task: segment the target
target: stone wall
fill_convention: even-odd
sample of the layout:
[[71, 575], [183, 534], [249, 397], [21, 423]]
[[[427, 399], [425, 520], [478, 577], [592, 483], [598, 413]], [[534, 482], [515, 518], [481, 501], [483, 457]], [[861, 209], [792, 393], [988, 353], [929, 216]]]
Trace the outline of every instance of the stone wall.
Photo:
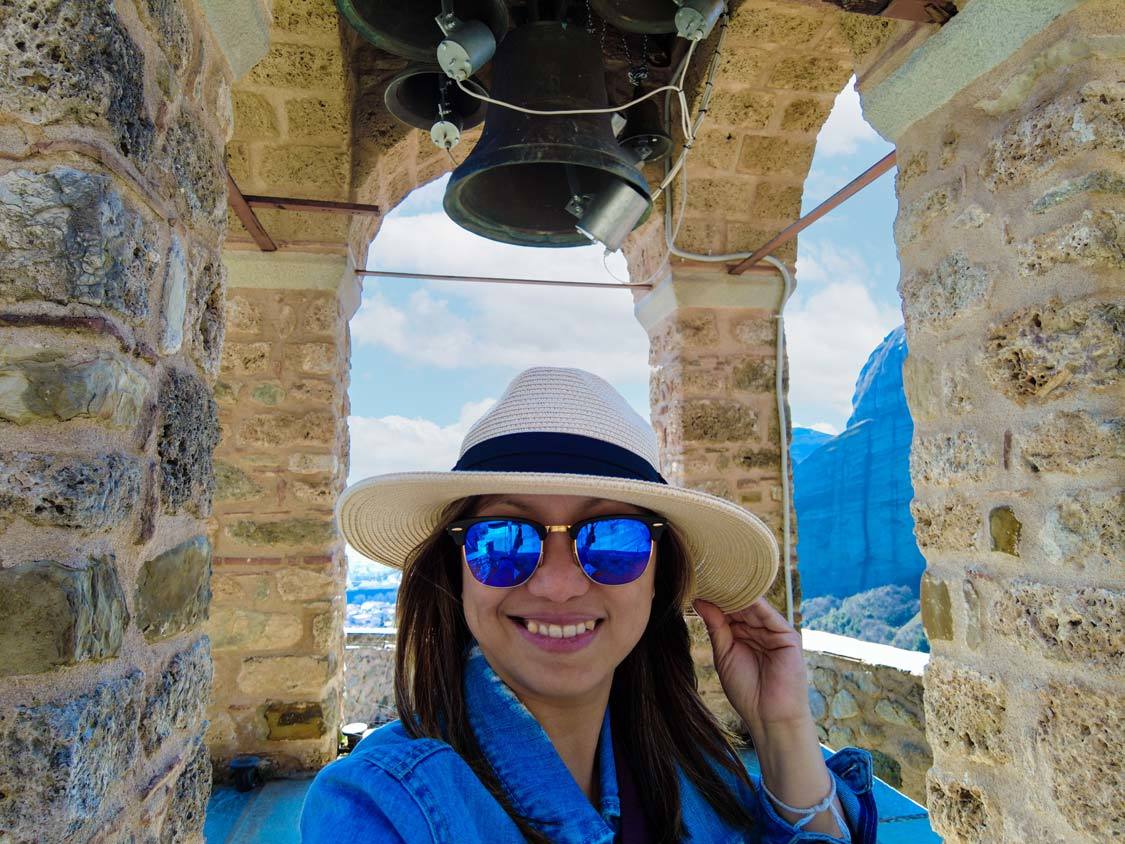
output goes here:
[[344, 656], [344, 699], [343, 710], [345, 722], [362, 722], [373, 725], [397, 718], [394, 687], [395, 634], [348, 632]]
[[[935, 764], [928, 777], [928, 802], [935, 827], [949, 842], [1106, 841], [1125, 835], [1122, 710], [1125, 699], [1125, 580], [1121, 484], [1125, 438], [1121, 420], [1125, 249], [1121, 208], [1125, 107], [1120, 39], [1125, 13], [1120, 3], [1054, 4], [1059, 16], [1012, 55], [898, 137], [900, 211], [895, 229], [902, 267], [901, 289], [910, 353], [903, 375], [916, 428], [912, 456], [917, 536], [929, 566], [922, 582], [923, 620], [934, 653], [925, 675], [926, 724]], [[942, 36], [956, 37], [952, 23]]]
[[923, 669], [928, 661], [928, 654], [875, 644], [852, 638], [806, 629], [803, 634], [806, 663], [810, 679], [809, 700], [822, 742], [834, 749], [850, 746], [861, 747], [871, 752], [875, 763], [875, 775], [925, 806], [926, 800], [926, 774], [932, 763], [932, 756], [926, 736], [923, 700]]
[[226, 189], [220, 154], [231, 127], [229, 67], [202, 13], [191, 3], [55, 0], [6, 6], [0, 17], [0, 839], [6, 842], [125, 840], [137, 829], [160, 841], [199, 840], [211, 769], [202, 741], [211, 675], [209, 645], [200, 628], [209, 610], [211, 552], [203, 521], [210, 513], [218, 423], [212, 393], [223, 337], [224, 274], [218, 255], [226, 224]]

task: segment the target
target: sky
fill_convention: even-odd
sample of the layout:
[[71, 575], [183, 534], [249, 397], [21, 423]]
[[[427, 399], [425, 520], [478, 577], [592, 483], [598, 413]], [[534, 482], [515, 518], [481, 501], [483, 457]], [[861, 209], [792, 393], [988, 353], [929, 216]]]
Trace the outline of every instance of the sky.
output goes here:
[[[648, 338], [633, 314], [633, 297], [626, 291], [366, 278], [361, 307], [352, 320], [351, 418], [351, 481], [384, 472], [451, 468], [466, 429], [489, 407], [516, 373], [531, 365], [574, 365], [604, 376], [648, 419]], [[902, 319], [897, 287], [899, 270], [891, 234], [896, 207], [893, 170], [799, 235], [796, 290], [785, 311], [791, 377], [789, 398], [793, 425], [833, 433], [841, 431], [850, 413], [854, 383], [868, 355]], [[444, 178], [417, 189], [386, 217], [368, 255], [368, 268], [407, 272], [606, 281], [627, 280], [626, 262], [620, 252], [604, 258], [601, 246], [566, 249], [536, 249], [498, 244], [459, 229], [441, 210]], [[864, 121], [851, 82], [840, 94], [819, 138], [803, 200], [803, 214], [892, 150]]]

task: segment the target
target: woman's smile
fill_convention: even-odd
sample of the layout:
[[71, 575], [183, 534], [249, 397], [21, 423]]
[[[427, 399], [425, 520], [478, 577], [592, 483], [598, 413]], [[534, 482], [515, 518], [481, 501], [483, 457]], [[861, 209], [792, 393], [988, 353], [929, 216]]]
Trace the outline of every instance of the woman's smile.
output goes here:
[[593, 642], [599, 631], [603, 619], [592, 617], [563, 617], [542, 615], [525, 617], [509, 616], [525, 640], [545, 651], [552, 653], [573, 653], [583, 649]]

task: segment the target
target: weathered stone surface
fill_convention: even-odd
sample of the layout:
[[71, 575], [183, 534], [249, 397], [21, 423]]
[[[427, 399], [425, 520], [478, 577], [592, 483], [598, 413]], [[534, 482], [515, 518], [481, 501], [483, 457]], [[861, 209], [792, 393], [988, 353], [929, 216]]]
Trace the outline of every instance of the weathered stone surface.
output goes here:
[[335, 540], [336, 534], [334, 525], [329, 517], [324, 519], [302, 518], [295, 518], [273, 521], [238, 520], [226, 526], [226, 531], [232, 538], [251, 545], [323, 546]]
[[1119, 174], [1100, 169], [1063, 182], [1046, 192], [1032, 204], [1031, 209], [1034, 213], [1041, 214], [1067, 201], [1089, 194], [1106, 194], [1118, 196], [1125, 195], [1125, 178]]
[[688, 441], [732, 442], [754, 438], [756, 433], [757, 415], [752, 408], [740, 402], [721, 400], [691, 400], [682, 402], [681, 407], [683, 438]]
[[947, 583], [935, 579], [927, 572], [922, 575], [920, 591], [922, 620], [928, 640], [951, 640], [953, 636], [952, 614]]
[[165, 511], [174, 512], [186, 506], [200, 515], [209, 515], [214, 484], [212, 453], [219, 440], [219, 430], [216, 405], [206, 384], [194, 375], [170, 367], [165, 373], [160, 392], [160, 404], [163, 414], [158, 440], [158, 449], [162, 479], [161, 496]]
[[268, 99], [258, 94], [235, 90], [232, 95], [232, 105], [235, 117], [235, 138], [242, 140], [276, 139], [279, 134], [275, 109]]
[[1038, 276], [1061, 264], [1076, 264], [1080, 266], [1113, 270], [1125, 269], [1125, 214], [1106, 209], [1095, 211], [1086, 209], [1077, 220], [1035, 238], [1031, 243], [1021, 246], [1018, 251], [1020, 260], [1019, 273], [1026, 277]]
[[895, 240], [899, 248], [902, 249], [927, 236], [933, 228], [941, 224], [957, 208], [961, 198], [962, 187], [959, 178], [945, 183], [934, 188], [912, 201], [900, 204], [899, 210], [894, 227]]
[[290, 487], [294, 497], [299, 501], [332, 508], [339, 492], [335, 483], [313, 483], [301, 481], [294, 481]]
[[1066, 562], [1079, 568], [1095, 564], [1107, 567], [1116, 566], [1125, 558], [1125, 492], [1119, 491], [1100, 493], [1084, 490], [1075, 494], [1073, 499], [1060, 502], [1049, 515], [1045, 529], [1045, 544]]
[[962, 593], [965, 603], [966, 624], [965, 635], [966, 643], [970, 649], [976, 650], [984, 640], [985, 634], [984, 603], [973, 580], [967, 579], [962, 582]]
[[187, 308], [187, 294], [188, 274], [187, 261], [182, 244], [177, 236], [173, 234], [165, 265], [165, 274], [163, 283], [161, 316], [162, 324], [159, 347], [162, 354], [172, 354], [179, 350], [183, 342], [184, 320]]
[[956, 252], [947, 256], [931, 271], [919, 271], [905, 276], [898, 289], [903, 299], [904, 314], [909, 330], [930, 329], [943, 325], [966, 311], [984, 304], [991, 287], [991, 280], [988, 272], [982, 267], [971, 264], [964, 253]]
[[794, 131], [804, 133], [815, 133], [828, 117], [833, 103], [833, 99], [805, 98], [797, 98], [790, 102], [786, 107], [781, 120], [781, 128], [786, 131]]
[[318, 375], [326, 375], [335, 374], [339, 367], [336, 348], [333, 344], [323, 343], [303, 343], [287, 347], [285, 355], [285, 362], [288, 369]]
[[204, 126], [200, 117], [193, 108], [181, 107], [178, 117], [168, 130], [161, 151], [161, 172], [171, 177], [175, 186], [174, 193], [178, 205], [194, 225], [212, 228], [222, 225], [225, 221], [227, 190], [220, 148]]
[[965, 498], [956, 496], [944, 500], [927, 501], [916, 498], [911, 501], [915, 537], [920, 549], [931, 549], [937, 551], [975, 551], [981, 521], [974, 506]]
[[58, 700], [0, 710], [0, 774], [0, 829], [13, 832], [15, 841], [89, 841], [103, 820], [112, 815], [122, 798], [118, 786], [136, 764], [138, 753], [137, 727], [144, 676], [138, 670], [119, 678], [103, 682], [84, 692], [80, 691]]
[[138, 626], [150, 642], [166, 638], [192, 628], [205, 619], [210, 601], [211, 547], [206, 537], [200, 536], [174, 547], [143, 564], [138, 579], [135, 601]]
[[933, 829], [945, 838], [968, 844], [984, 844], [997, 840], [999, 833], [999, 823], [996, 812], [981, 790], [951, 780], [943, 781], [932, 771], [927, 777], [928, 805]]
[[343, 72], [342, 57], [337, 49], [308, 45], [271, 42], [269, 53], [253, 68], [248, 77], [249, 82], [272, 88], [300, 88], [313, 89], [322, 87], [334, 80], [342, 79]]
[[810, 708], [813, 718], [818, 721], [824, 717], [827, 712], [827, 703], [823, 694], [811, 685], [808, 690], [808, 696]]
[[350, 637], [344, 654], [345, 668], [344, 674], [345, 682], [343, 717], [345, 722], [360, 721], [371, 723], [384, 719], [394, 711], [394, 699], [393, 682], [395, 654], [392, 637], [389, 648], [386, 641], [356, 642]]
[[160, 832], [159, 844], [175, 844], [197, 840], [203, 828], [207, 803], [211, 793], [212, 781], [212, 768], [207, 747], [201, 740], [194, 744], [188, 761], [176, 782]]
[[322, 97], [292, 98], [285, 102], [285, 109], [289, 138], [307, 138], [326, 136], [334, 140], [343, 137], [347, 137], [350, 129], [349, 115], [342, 99], [330, 99]]
[[997, 764], [1009, 761], [1011, 755], [1010, 742], [1007, 736], [1007, 696], [1003, 683], [996, 678], [965, 668], [959, 668], [950, 660], [934, 656], [926, 668], [924, 702], [928, 737], [935, 746], [952, 755]]
[[42, 124], [71, 121], [94, 126], [107, 125], [115, 144], [125, 156], [144, 163], [150, 154], [155, 129], [144, 102], [144, 63], [142, 53], [116, 15], [114, 4], [108, 0], [51, 0], [31, 5], [20, 4], [9, 9], [0, 22], [0, 111], [15, 114], [29, 123]]
[[928, 421], [938, 419], [948, 414], [955, 416], [969, 412], [974, 408], [969, 388], [977, 377], [969, 373], [964, 365], [947, 365], [911, 351], [903, 365], [903, 375], [904, 389], [912, 416], [915, 421]]
[[151, 21], [160, 45], [176, 73], [182, 73], [191, 57], [192, 47], [192, 38], [191, 31], [184, 8], [174, 0], [145, 0], [143, 6]]
[[287, 184], [307, 186], [310, 190], [328, 195], [334, 195], [341, 190], [347, 190], [350, 160], [349, 152], [334, 146], [298, 145], [287, 144], [266, 147], [259, 164], [261, 178], [271, 184]]
[[1101, 665], [1114, 668], [1118, 671], [1125, 669], [1125, 594], [1111, 589], [1088, 587], [1069, 589], [1023, 580], [1016, 580], [1009, 584], [996, 601], [992, 614], [993, 632], [1000, 635], [1013, 636], [1022, 645], [1052, 660], [1088, 665]]
[[886, 753], [876, 748], [868, 748], [874, 763], [874, 775], [896, 789], [901, 789], [903, 784], [901, 763]]
[[876, 715], [885, 722], [899, 726], [921, 731], [924, 727], [923, 721], [917, 714], [897, 700], [887, 698], [883, 698], [877, 701], [874, 710]]
[[1007, 397], [1019, 403], [1059, 398], [1084, 389], [1103, 389], [1118, 381], [1125, 366], [1125, 307], [1116, 304], [1085, 300], [1064, 304], [1056, 299], [1044, 304], [1019, 310], [993, 326], [986, 343], [985, 369], [991, 382]]
[[859, 714], [859, 707], [854, 697], [847, 690], [841, 689], [833, 697], [831, 702], [830, 713], [834, 719], [845, 719], [854, 717]]
[[264, 715], [268, 728], [268, 740], [289, 740], [316, 739], [327, 734], [328, 729], [325, 719], [325, 712], [320, 702], [312, 703], [272, 703], [265, 707]]
[[142, 411], [148, 388], [147, 381], [141, 373], [119, 356], [107, 353], [69, 356], [60, 351], [29, 347], [8, 347], [0, 351], [0, 418], [19, 424], [47, 421], [67, 421], [79, 417], [92, 418], [118, 428], [134, 425]]
[[333, 413], [326, 411], [313, 411], [302, 415], [279, 413], [255, 415], [244, 420], [238, 429], [237, 438], [240, 445], [267, 448], [289, 445], [335, 445], [337, 421]]
[[302, 639], [303, 629], [301, 618], [292, 614], [258, 612], [224, 607], [212, 609], [207, 629], [215, 650], [276, 650], [294, 645]]
[[201, 733], [204, 714], [211, 691], [212, 665], [208, 639], [204, 636], [184, 650], [172, 656], [148, 685], [143, 713], [139, 725], [141, 743], [145, 753], [150, 755], [157, 751], [174, 732], [187, 730], [194, 735]]
[[129, 615], [113, 558], [92, 558], [84, 568], [72, 568], [50, 561], [35, 561], [0, 570], [0, 676], [40, 673], [61, 666], [116, 656], [120, 649]]
[[263, 489], [251, 476], [234, 465], [221, 461], [215, 461], [215, 487], [214, 498], [218, 501], [247, 500], [257, 498], [263, 494]]
[[1005, 506], [992, 509], [989, 515], [989, 530], [991, 542], [991, 550], [1019, 557], [1019, 543], [1022, 526], [1010, 507]]
[[338, 467], [338, 460], [335, 455], [326, 454], [298, 453], [289, 456], [288, 468], [291, 473], [303, 474], [334, 473]]
[[310, 656], [256, 656], [244, 660], [238, 676], [239, 687], [248, 694], [276, 696], [302, 695], [317, 696], [329, 679], [329, 664], [328, 659]]
[[221, 368], [224, 373], [231, 375], [251, 375], [266, 372], [269, 368], [272, 345], [267, 342], [259, 342], [247, 343], [229, 342], [224, 344], [221, 355]]
[[277, 406], [284, 399], [286, 392], [280, 384], [272, 382], [268, 382], [255, 385], [251, 392], [250, 397], [255, 401], [268, 406]]
[[211, 255], [193, 263], [193, 306], [188, 318], [188, 325], [193, 326], [192, 349], [195, 359], [207, 374], [213, 378], [218, 375], [221, 352], [224, 343], [225, 327], [223, 319], [225, 307], [226, 287], [226, 270], [217, 255]]
[[852, 72], [850, 64], [832, 56], [811, 54], [805, 54], [786, 57], [776, 64], [770, 78], [769, 84], [774, 87], [826, 93], [838, 93]]
[[241, 333], [257, 334], [262, 328], [262, 318], [260, 306], [246, 297], [238, 295], [228, 297], [225, 306], [225, 314], [228, 330]]
[[298, 601], [322, 600], [331, 598], [340, 592], [339, 582], [332, 574], [299, 567], [288, 567], [279, 571], [276, 578], [279, 593], [287, 599]]
[[1027, 467], [1035, 472], [1081, 473], [1102, 461], [1125, 455], [1125, 428], [1119, 420], [1100, 420], [1083, 411], [1062, 411], [1047, 416], [1030, 430], [1016, 435], [1022, 459]]
[[1041, 692], [1042, 713], [1037, 726], [1037, 750], [1050, 772], [1055, 804], [1071, 826], [1099, 841], [1120, 840], [1125, 834], [1125, 774], [1120, 761], [1125, 758], [1125, 706], [1120, 695], [1079, 685], [1052, 683]]
[[103, 531], [120, 524], [133, 510], [140, 493], [141, 468], [135, 459], [119, 454], [83, 459], [67, 455], [31, 453], [0, 452], [0, 512], [20, 516], [34, 524], [74, 528], [90, 531]]
[[[21, 169], [0, 174], [0, 267], [0, 299], [11, 301], [43, 299], [63, 303], [75, 302], [106, 307], [137, 318], [148, 313], [148, 284], [160, 261], [157, 230], [130, 201], [125, 199], [109, 176], [65, 167], [56, 167], [41, 174]], [[76, 19], [84, 14], [75, 9]]]
[[948, 486], [967, 481], [980, 481], [996, 462], [995, 455], [989, 453], [968, 431], [959, 431], [953, 435], [916, 436], [910, 455], [911, 474], [915, 482], [944, 486]]

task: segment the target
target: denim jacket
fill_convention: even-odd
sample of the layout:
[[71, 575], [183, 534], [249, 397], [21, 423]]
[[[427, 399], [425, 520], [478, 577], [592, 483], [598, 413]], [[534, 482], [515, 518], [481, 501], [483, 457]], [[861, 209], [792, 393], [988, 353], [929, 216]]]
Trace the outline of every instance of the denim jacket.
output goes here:
[[[523, 844], [516, 826], [456, 751], [440, 739], [411, 739], [397, 720], [373, 732], [347, 756], [322, 769], [307, 794], [301, 819], [303, 844], [358, 841], [450, 844], [474, 842], [493, 844]], [[600, 791], [596, 808], [584, 795], [537, 721], [489, 666], [480, 650], [474, 647], [467, 662], [464, 680], [470, 723], [480, 745], [498, 775], [515, 810], [527, 817], [556, 844], [613, 844], [621, 812], [608, 711], [603, 721], [597, 755]], [[757, 819], [757, 832], [750, 836], [727, 825], [680, 772], [682, 814], [689, 841], [713, 844], [755, 841], [765, 844], [796, 844], [800, 842], [875, 843], [876, 812], [872, 792], [871, 758], [867, 752], [848, 747], [827, 759], [849, 827], [849, 836], [841, 838], [794, 828], [778, 815], [753, 776], [753, 791], [717, 766], [732, 790]]]

